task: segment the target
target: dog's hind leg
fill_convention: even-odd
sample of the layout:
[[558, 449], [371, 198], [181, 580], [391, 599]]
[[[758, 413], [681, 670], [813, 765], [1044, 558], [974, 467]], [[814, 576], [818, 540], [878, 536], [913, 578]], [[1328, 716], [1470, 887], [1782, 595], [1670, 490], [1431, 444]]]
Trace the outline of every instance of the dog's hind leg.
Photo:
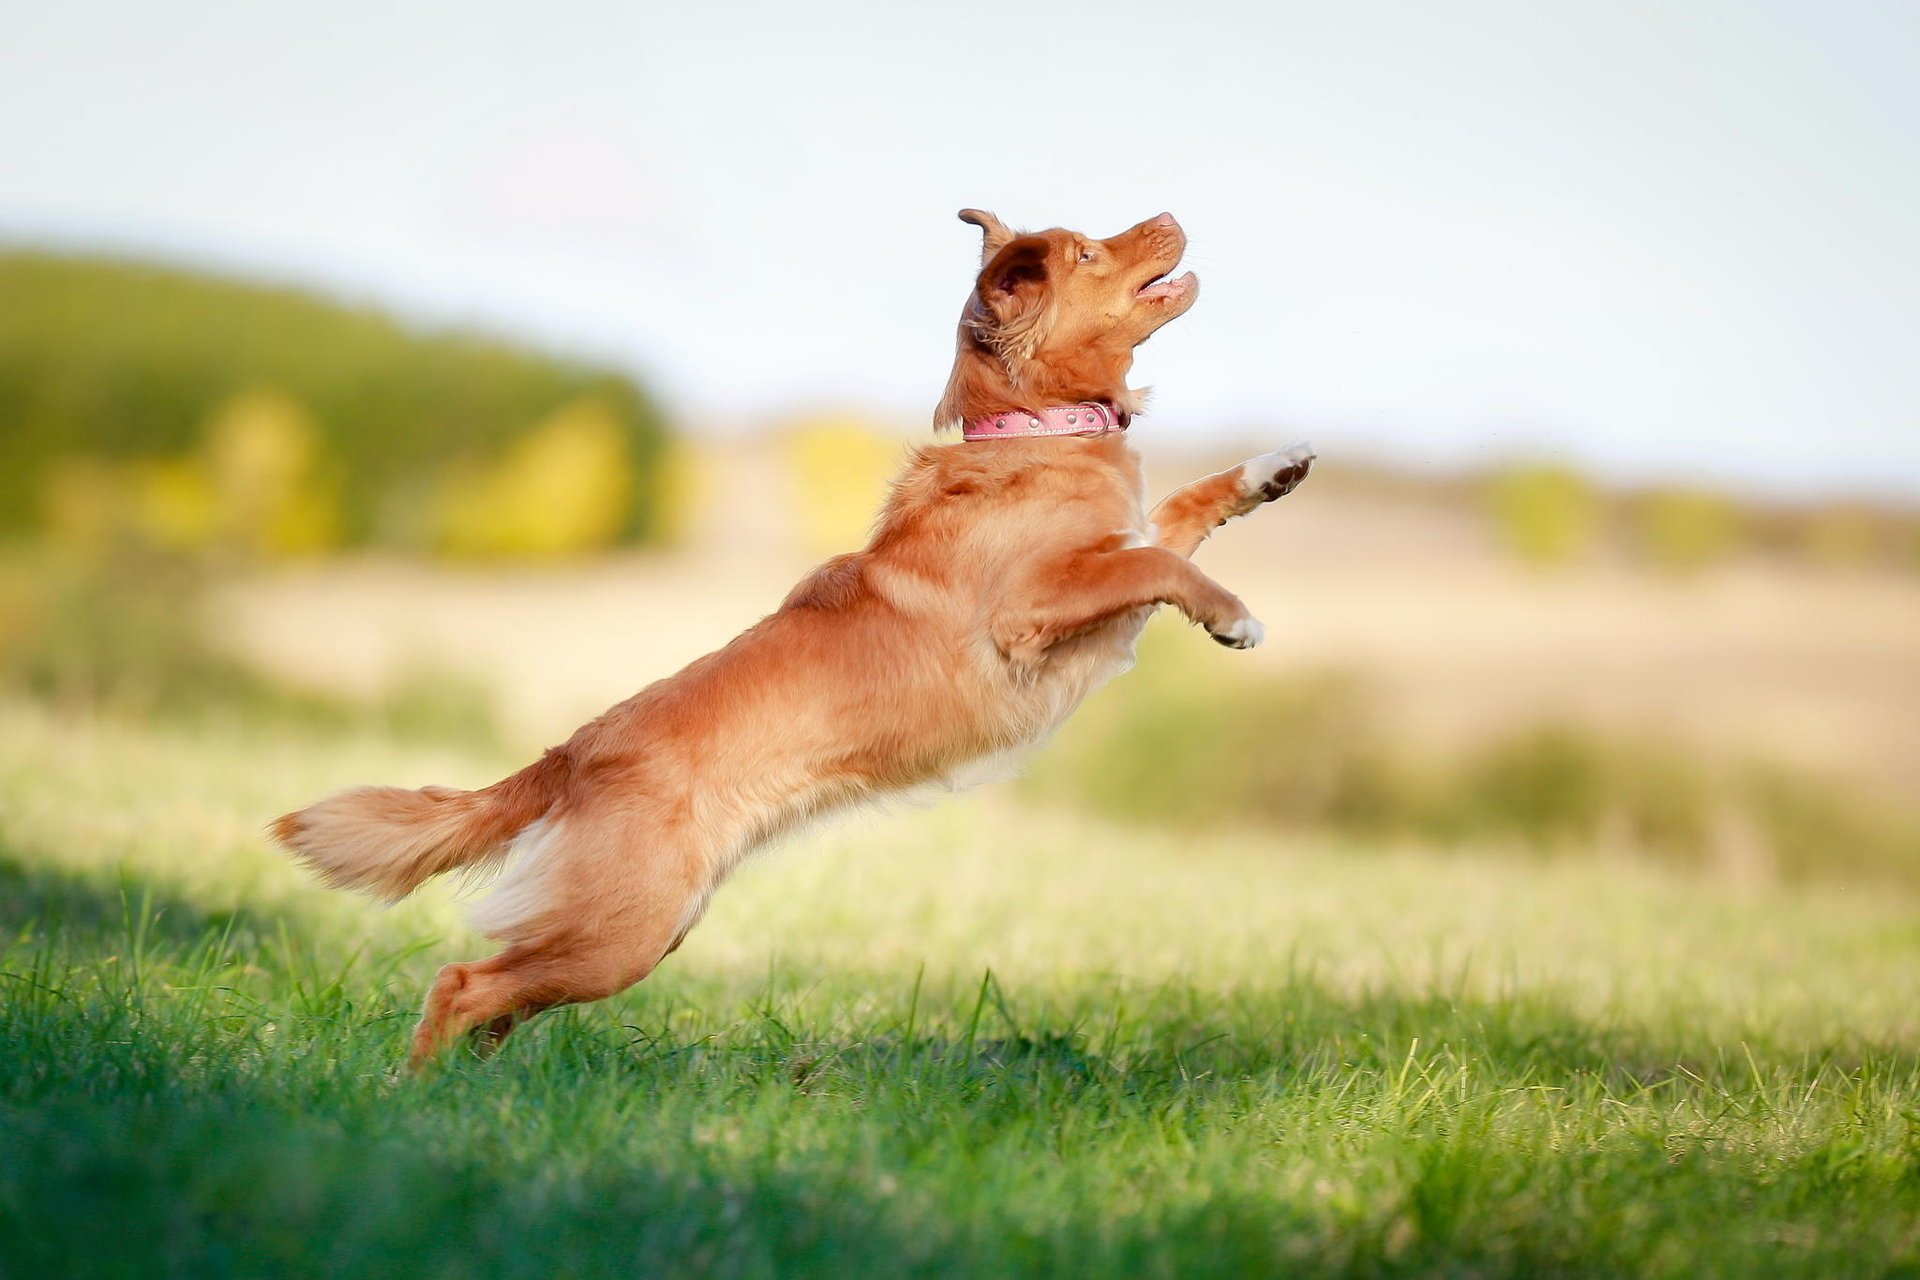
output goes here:
[[[531, 1000], [500, 1015], [482, 1027], [473, 1027], [467, 1032], [475, 1057], [491, 1057], [521, 1023], [560, 1004], [585, 1004], [590, 1000], [599, 1000], [599, 996], [577, 996], [572, 1000]], [[693, 923], [685, 923], [677, 937], [666, 945], [666, 953], [659, 957], [661, 961], [677, 952], [693, 928]], [[646, 977], [644, 972], [635, 980], [607, 993], [611, 996]], [[660, 967], [657, 959], [652, 967]]]
[[646, 978], [683, 934], [680, 910], [647, 919], [625, 921], [613, 928], [570, 933], [546, 943], [516, 944], [482, 961], [445, 965], [431, 988], [412, 1042], [411, 1064], [418, 1069], [459, 1039], [472, 1033], [476, 1051], [483, 1056], [499, 1046], [516, 1026], [541, 1012], [565, 1004], [590, 1002], [608, 997]]
[[552, 850], [553, 857], [572, 857], [575, 865], [555, 867], [545, 880], [552, 888], [535, 919], [517, 922], [504, 932], [507, 948], [484, 960], [443, 967], [430, 991], [412, 1043], [411, 1062], [417, 1069], [463, 1036], [473, 1034], [477, 1051], [490, 1052], [521, 1022], [548, 1008], [606, 998], [644, 979], [685, 935], [707, 898], [705, 863], [671, 842], [654, 839], [643, 850], [627, 845], [595, 848], [589, 841], [569, 842]]
[[520, 1017], [520, 1010], [533, 1008], [530, 957], [523, 948], [511, 947], [486, 960], [446, 965], [440, 970], [428, 994], [421, 1019], [413, 1035], [410, 1057], [412, 1067], [418, 1070], [451, 1043], [475, 1029], [486, 1027], [496, 1045]]

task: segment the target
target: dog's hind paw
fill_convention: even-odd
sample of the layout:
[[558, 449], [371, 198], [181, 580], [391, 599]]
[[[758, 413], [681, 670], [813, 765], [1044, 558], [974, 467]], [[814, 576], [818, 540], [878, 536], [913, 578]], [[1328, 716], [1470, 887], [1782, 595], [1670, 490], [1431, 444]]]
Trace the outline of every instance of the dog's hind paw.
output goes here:
[[1222, 629], [1208, 631], [1211, 638], [1221, 645], [1235, 649], [1251, 649], [1264, 641], [1265, 633], [1264, 625], [1250, 615], [1235, 620]]

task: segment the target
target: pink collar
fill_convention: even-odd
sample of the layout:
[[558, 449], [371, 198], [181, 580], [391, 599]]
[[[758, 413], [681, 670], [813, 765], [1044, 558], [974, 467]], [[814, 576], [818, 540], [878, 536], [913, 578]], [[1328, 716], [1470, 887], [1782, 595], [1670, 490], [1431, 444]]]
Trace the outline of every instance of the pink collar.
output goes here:
[[1075, 405], [1047, 407], [1034, 411], [1015, 409], [967, 420], [963, 425], [963, 438], [967, 441], [1008, 438], [1025, 438], [1063, 436], [1097, 436], [1126, 429], [1126, 423], [1107, 405], [1096, 402], [1085, 402]]

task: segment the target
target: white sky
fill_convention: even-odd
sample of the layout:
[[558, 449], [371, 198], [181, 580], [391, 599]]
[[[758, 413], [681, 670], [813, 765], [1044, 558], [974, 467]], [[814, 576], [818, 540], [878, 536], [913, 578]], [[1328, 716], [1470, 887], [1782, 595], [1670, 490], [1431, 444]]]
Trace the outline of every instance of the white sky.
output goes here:
[[1182, 218], [1204, 289], [1196, 309], [1142, 350], [1135, 377], [1158, 388], [1139, 435], [1312, 436], [1325, 456], [1359, 452], [1422, 468], [1520, 453], [1561, 458], [1621, 475], [1920, 494], [1920, 4], [1336, 3], [718, 5], [55, 4], [0, 0], [0, 238], [141, 250], [312, 283], [432, 320], [470, 320], [634, 367], [692, 420], [726, 420], [842, 403], [921, 423], [939, 394], [978, 239], [953, 211], [979, 204], [1016, 223], [1110, 233], [1166, 208]]

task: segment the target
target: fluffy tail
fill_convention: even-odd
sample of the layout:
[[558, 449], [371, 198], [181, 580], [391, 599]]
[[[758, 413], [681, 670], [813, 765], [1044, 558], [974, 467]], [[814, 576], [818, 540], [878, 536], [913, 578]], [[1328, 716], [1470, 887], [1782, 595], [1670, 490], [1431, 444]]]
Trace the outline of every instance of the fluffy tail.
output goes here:
[[269, 829], [275, 839], [330, 886], [360, 890], [396, 902], [433, 876], [459, 868], [473, 868], [500, 856], [513, 836], [544, 815], [558, 800], [566, 776], [565, 757], [555, 750], [531, 766], [490, 787], [471, 792], [436, 786], [415, 790], [368, 786], [342, 792], [276, 820]]

